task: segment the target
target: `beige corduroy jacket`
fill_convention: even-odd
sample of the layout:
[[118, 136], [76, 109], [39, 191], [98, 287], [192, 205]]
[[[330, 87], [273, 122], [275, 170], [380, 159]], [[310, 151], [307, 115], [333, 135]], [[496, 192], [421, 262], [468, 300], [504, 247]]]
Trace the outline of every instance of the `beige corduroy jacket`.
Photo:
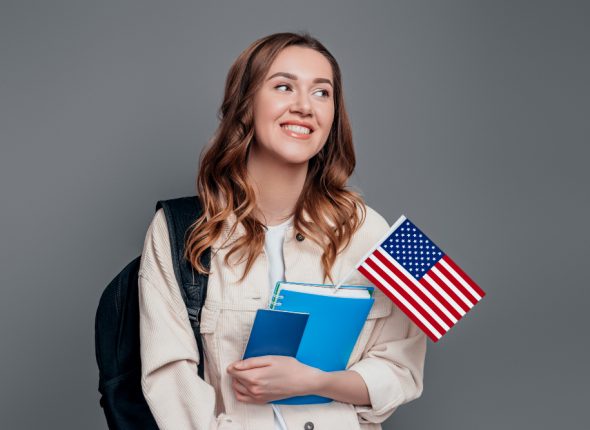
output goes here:
[[[164, 214], [161, 208], [155, 215], [146, 234], [139, 273], [140, 333], [143, 393], [159, 427], [163, 430], [212, 429], [274, 430], [273, 411], [270, 404], [258, 405], [239, 402], [233, 394], [230, 375], [226, 371], [228, 364], [241, 359], [257, 309], [267, 307], [269, 294], [267, 258], [263, 249], [243, 283], [238, 282], [246, 263], [225, 265], [223, 261], [234, 239], [244, 231], [240, 223], [231, 238], [228, 233], [235, 217], [227, 221], [222, 235], [212, 247], [211, 270], [206, 301], [201, 313], [201, 331], [204, 344], [205, 366], [205, 380], [199, 378], [197, 371], [199, 356], [196, 343], [173, 269], [167, 228]], [[335, 401], [317, 405], [281, 405], [280, 410], [289, 430], [315, 429], [356, 430], [381, 429], [381, 424], [401, 405], [419, 397], [423, 389], [423, 373], [426, 348], [426, 335], [376, 287], [374, 304], [350, 358], [347, 368], [359, 373], [366, 382], [372, 406], [359, 406]], [[321, 261], [322, 249], [312, 241], [297, 235], [292, 225], [286, 232], [283, 248], [286, 281], [321, 283], [323, 279]], [[332, 270], [334, 280], [341, 279], [390, 228], [386, 220], [368, 206], [366, 220], [347, 248], [338, 255]], [[347, 284], [372, 285], [361, 273], [356, 272]], [[234, 263], [238, 258], [235, 253], [230, 261]]]

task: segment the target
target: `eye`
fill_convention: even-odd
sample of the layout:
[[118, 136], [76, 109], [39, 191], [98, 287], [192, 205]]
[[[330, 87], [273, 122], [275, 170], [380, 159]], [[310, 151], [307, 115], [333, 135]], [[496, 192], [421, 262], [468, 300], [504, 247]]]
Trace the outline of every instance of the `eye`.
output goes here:
[[[314, 92], [321, 92], [324, 94], [320, 97], [326, 98], [330, 98], [330, 94], [328, 90], [322, 89], [318, 89], [318, 90]], [[287, 84], [280, 84], [276, 86], [273, 88], [278, 89], [284, 87], [290, 90], [291, 90], [291, 87]], [[286, 92], [283, 90], [278, 90], [281, 92]]]
[[277, 89], [281, 87], [285, 87], [290, 89], [289, 85], [285, 84], [281, 84], [276, 86], [273, 88]]
[[325, 94], [321, 97], [326, 97], [326, 98], [330, 96], [329, 91], [324, 89], [321, 89], [315, 92], [322, 92]]

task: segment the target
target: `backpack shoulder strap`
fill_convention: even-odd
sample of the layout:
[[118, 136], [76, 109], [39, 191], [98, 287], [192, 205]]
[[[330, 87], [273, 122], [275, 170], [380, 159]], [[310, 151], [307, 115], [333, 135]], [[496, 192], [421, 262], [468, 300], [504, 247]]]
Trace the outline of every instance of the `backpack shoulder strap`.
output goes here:
[[[184, 250], [188, 229], [202, 213], [202, 207], [198, 196], [188, 196], [174, 199], [157, 201], [156, 210], [162, 208], [165, 214], [169, 233], [174, 271], [179, 285], [181, 294], [187, 308], [189, 319], [196, 338], [200, 356], [199, 375], [203, 378], [203, 349], [201, 340], [199, 323], [200, 319], [200, 311], [205, 301], [207, 289], [208, 276], [195, 271], [189, 261], [184, 258]], [[210, 247], [201, 255], [201, 262], [205, 268], [210, 269]]]

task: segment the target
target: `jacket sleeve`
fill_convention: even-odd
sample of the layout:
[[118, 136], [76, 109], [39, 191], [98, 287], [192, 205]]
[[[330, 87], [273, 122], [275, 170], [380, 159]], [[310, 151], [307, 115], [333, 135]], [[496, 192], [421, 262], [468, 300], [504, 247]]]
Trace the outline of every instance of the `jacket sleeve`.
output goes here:
[[156, 214], [146, 234], [139, 272], [140, 353], [142, 362], [141, 379], [143, 394], [160, 429], [165, 430], [191, 429], [204, 430], [242, 428], [225, 414], [215, 417], [215, 392], [212, 386], [199, 377], [197, 368], [199, 357], [196, 341], [190, 325], [187, 312], [173, 271], [169, 239], [165, 216], [161, 208]]
[[386, 420], [401, 405], [417, 398], [422, 394], [424, 365], [426, 350], [426, 335], [394, 304], [391, 314], [378, 320], [361, 360], [348, 368], [361, 375], [368, 389], [371, 406], [355, 406], [360, 423], [380, 423]]

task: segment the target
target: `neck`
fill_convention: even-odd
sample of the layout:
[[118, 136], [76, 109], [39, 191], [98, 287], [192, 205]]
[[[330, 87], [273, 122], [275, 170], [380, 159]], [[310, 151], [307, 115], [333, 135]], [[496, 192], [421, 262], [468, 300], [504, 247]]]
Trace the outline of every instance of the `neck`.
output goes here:
[[308, 163], [292, 164], [283, 162], [258, 151], [253, 146], [250, 151], [247, 164], [248, 173], [253, 183], [256, 195], [257, 206], [259, 211], [256, 215], [260, 221], [266, 225], [276, 225], [281, 223], [294, 213], [295, 206], [303, 188], [307, 173]]

